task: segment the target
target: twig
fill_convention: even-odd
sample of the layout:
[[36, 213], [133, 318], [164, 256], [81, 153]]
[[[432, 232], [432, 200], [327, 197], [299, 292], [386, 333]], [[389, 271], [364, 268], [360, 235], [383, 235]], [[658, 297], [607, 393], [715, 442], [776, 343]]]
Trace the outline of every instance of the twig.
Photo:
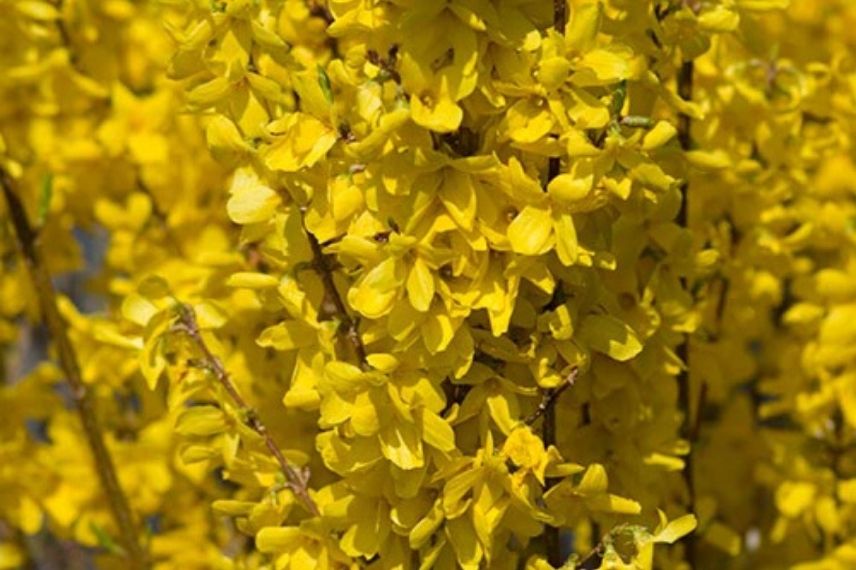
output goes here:
[[[76, 51], [72, 49], [73, 47], [73, 43], [67, 26], [62, 15], [56, 20], [56, 28], [62, 45], [65, 46], [69, 56], [69, 62], [74, 69], [79, 72], [81, 71], [78, 67], [78, 57]], [[58, 8], [58, 9], [62, 10], [62, 2]]]
[[316, 0], [308, 2], [310, 16], [322, 18], [327, 25], [333, 24], [334, 20], [333, 16], [326, 4], [326, 2], [322, 2]]
[[[692, 397], [689, 373], [689, 348], [690, 336], [686, 335], [683, 341], [678, 347], [677, 354], [685, 364], [685, 368], [677, 379], [679, 387], [679, 404], [684, 414], [684, 421], [681, 432], [684, 438], [692, 445], [701, 426], [694, 423], [692, 416]], [[678, 96], [685, 101], [691, 101], [693, 96], [694, 70], [694, 62], [690, 60], [682, 63], [677, 80]], [[693, 452], [692, 447], [686, 457], [683, 476], [687, 490], [687, 507], [690, 512], [695, 512], [696, 493], [693, 469]], [[680, 113], [678, 119], [678, 137], [681, 148], [685, 151], [690, 150], [692, 145], [691, 132], [691, 117], [686, 113]], [[676, 220], [679, 225], [686, 228], [689, 226], [689, 183], [685, 181], [680, 188], [682, 197], [681, 206]], [[696, 551], [695, 535], [690, 535], [685, 540], [687, 551], [687, 559], [691, 567], [695, 567]], [[685, 278], [684, 287], [688, 286]], [[696, 409], [697, 415], [701, 411]]]
[[574, 570], [590, 570], [599, 566], [607, 549], [607, 545], [613, 543], [615, 537], [628, 529], [627, 523], [622, 523], [613, 528], [603, 535], [599, 541], [584, 557], [574, 564]]
[[[691, 60], [682, 63], [677, 80], [677, 86], [678, 96], [683, 100], [688, 102], [692, 100], [693, 96], [694, 78], [694, 62]], [[691, 132], [691, 118], [687, 113], [681, 112], [678, 117], [678, 137], [681, 148], [685, 151], [690, 150], [692, 145]], [[678, 220], [685, 226], [687, 221], [686, 203], [684, 203]], [[682, 190], [685, 198], [688, 185], [685, 181]]]
[[173, 248], [180, 253], [182, 253], [181, 243], [169, 223], [168, 215], [161, 207], [152, 191], [142, 179], [142, 169], [138, 167], [136, 170], [136, 183], [137, 189], [149, 199], [152, 210], [152, 216], [161, 227], [164, 233], [166, 239]]
[[604, 543], [602, 539], [589, 553], [574, 565], [575, 570], [588, 570], [595, 567], [593, 564], [597, 564], [602, 560], [604, 547]]
[[265, 425], [259, 417], [255, 409], [248, 405], [240, 394], [220, 359], [214, 355], [202, 337], [195, 314], [189, 306], [180, 304], [178, 309], [179, 321], [174, 328], [174, 330], [186, 333], [196, 346], [202, 356], [204, 367], [210, 370], [235, 404], [246, 425], [258, 434], [263, 440], [267, 448], [278, 464], [286, 479], [286, 484], [309, 512], [315, 516], [319, 515], [320, 511], [308, 492], [308, 471], [297, 468], [287, 460]]
[[567, 376], [562, 384], [553, 389], [545, 390], [542, 395], [542, 399], [535, 411], [524, 420], [527, 425], [532, 425], [542, 416], [546, 416], [555, 405], [556, 402], [563, 392], [575, 384], [579, 371], [578, 367], [574, 367]]
[[698, 400], [696, 417], [689, 431], [689, 440], [691, 444], [697, 441], [700, 435], [703, 421], [703, 416], [702, 411], [707, 403], [708, 391], [708, 384], [705, 382], [701, 384]]
[[[572, 382], [571, 378], [576, 379], [576, 369], [574, 369], [572, 377], [561, 386], [544, 394], [546, 399], [535, 412], [533, 421], [543, 414], [544, 420], [542, 424], [542, 439], [546, 448], [556, 443], [556, 421], [554, 401]], [[548, 562], [555, 567], [559, 567], [562, 563], [562, 556], [559, 527], [547, 525], [545, 529], [545, 545]], [[553, 0], [553, 28], [560, 34], [564, 34], [568, 19], [568, 0]], [[561, 166], [560, 157], [551, 157], [548, 164], [547, 184], [559, 175]], [[545, 483], [545, 490], [549, 489], [556, 483], [556, 479], [547, 479]]]
[[60, 41], [60, 45], [64, 47], [68, 53], [69, 63], [73, 70], [82, 75], [86, 75], [80, 64], [80, 59], [74, 45], [74, 42], [65, 15], [66, 0], [58, 0], [56, 4], [56, 9], [60, 13], [55, 23], [58, 36]]
[[332, 301], [339, 319], [344, 336], [352, 346], [361, 365], [365, 365], [367, 361], [367, 351], [359, 333], [356, 320], [350, 316], [343, 300], [336, 287], [333, 275], [334, 269], [316, 237], [304, 226], [304, 230], [310, 245], [313, 256], [312, 267], [321, 278], [327, 297]]
[[558, 33], [563, 34], [568, 20], [567, 11], [567, 0], [554, 0], [553, 5], [553, 22], [554, 28]]
[[119, 539], [132, 569], [148, 569], [147, 558], [139, 542], [135, 523], [127, 498], [120, 485], [113, 461], [105, 444], [102, 427], [97, 415], [94, 401], [83, 380], [76, 354], [68, 336], [67, 325], [59, 311], [55, 289], [37, 246], [37, 236], [29, 221], [23, 204], [13, 189], [13, 182], [6, 170], [0, 169], [0, 182], [21, 253], [29, 271], [45, 325], [55, 346], [60, 364], [71, 390], [88, 444], [92, 452], [95, 467], [119, 532]]

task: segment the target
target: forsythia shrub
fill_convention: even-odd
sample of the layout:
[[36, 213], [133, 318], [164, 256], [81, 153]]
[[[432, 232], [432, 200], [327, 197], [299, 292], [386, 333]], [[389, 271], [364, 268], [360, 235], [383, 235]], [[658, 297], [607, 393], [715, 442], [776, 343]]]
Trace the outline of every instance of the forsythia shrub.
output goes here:
[[102, 569], [513, 569], [788, 568], [828, 570], [856, 568], [856, 40], [856, 3], [838, 0], [0, 0], [0, 213], [0, 332], [4, 384], [0, 389], [0, 569], [45, 567], [43, 543], [53, 540]]

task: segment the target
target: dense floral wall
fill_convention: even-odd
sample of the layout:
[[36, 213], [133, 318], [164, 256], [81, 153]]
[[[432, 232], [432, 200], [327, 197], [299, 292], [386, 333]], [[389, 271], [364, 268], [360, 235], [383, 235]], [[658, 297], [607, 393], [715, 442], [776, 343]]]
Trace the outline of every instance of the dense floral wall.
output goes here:
[[599, 569], [698, 568], [833, 570], [856, 567], [856, 5], [845, 0], [330, 0], [0, 0], [0, 260], [0, 340], [4, 376], [0, 392], [0, 569], [69, 567], [181, 569]]

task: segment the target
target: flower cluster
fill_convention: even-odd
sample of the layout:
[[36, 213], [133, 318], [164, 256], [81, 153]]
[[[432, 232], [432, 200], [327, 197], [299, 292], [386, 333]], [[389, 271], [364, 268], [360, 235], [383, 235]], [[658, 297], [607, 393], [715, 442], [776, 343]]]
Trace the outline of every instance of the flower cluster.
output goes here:
[[[112, 568], [137, 540], [145, 554], [139, 568], [308, 569], [698, 568], [753, 567], [847, 568], [856, 539], [856, 457], [851, 450], [856, 422], [855, 225], [853, 133], [856, 115], [856, 11], [842, 0], [629, 0], [177, 0], [169, 2], [0, 0], [9, 14], [0, 24], [0, 175], [12, 220], [19, 200], [29, 219], [0, 227], [0, 344], [39, 343], [34, 325], [53, 301], [63, 318], [46, 326], [60, 365], [10, 361], [11, 376], [0, 392], [0, 531], [0, 569], [20, 566], [29, 536], [40, 533], [98, 547], [99, 563]], [[138, 530], [129, 538], [104, 487], [104, 462], [91, 461], [92, 434], [57, 327], [68, 336]], [[92, 292], [49, 299], [28, 280], [35, 258], [16, 255], [22, 223], [33, 226], [45, 267], [54, 274], [84, 270]]]

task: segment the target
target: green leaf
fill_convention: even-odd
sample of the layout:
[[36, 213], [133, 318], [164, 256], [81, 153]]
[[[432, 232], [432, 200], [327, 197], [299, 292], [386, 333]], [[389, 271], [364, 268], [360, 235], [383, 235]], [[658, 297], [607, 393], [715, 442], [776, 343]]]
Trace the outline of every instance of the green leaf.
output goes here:
[[96, 537], [97, 540], [100, 547], [112, 554], [123, 556], [125, 555], [124, 549], [114, 541], [112, 537], [99, 525], [93, 521], [90, 521], [89, 526], [90, 529]]
[[333, 104], [333, 97], [332, 86], [329, 77], [324, 68], [320, 65], [317, 66], [318, 74], [318, 82], [321, 89], [328, 103]]
[[628, 115], [630, 116], [623, 117], [620, 124], [633, 128], [652, 128], [655, 124], [654, 120], [650, 117], [633, 115]]
[[627, 96], [627, 80], [622, 80], [617, 85], [613, 95], [611, 113], [613, 117], [619, 117], [622, 109], [623, 109]]
[[38, 208], [38, 222], [39, 226], [43, 225], [49, 212], [53, 191], [53, 183], [54, 177], [52, 173], [48, 172], [42, 178], [40, 186]]

